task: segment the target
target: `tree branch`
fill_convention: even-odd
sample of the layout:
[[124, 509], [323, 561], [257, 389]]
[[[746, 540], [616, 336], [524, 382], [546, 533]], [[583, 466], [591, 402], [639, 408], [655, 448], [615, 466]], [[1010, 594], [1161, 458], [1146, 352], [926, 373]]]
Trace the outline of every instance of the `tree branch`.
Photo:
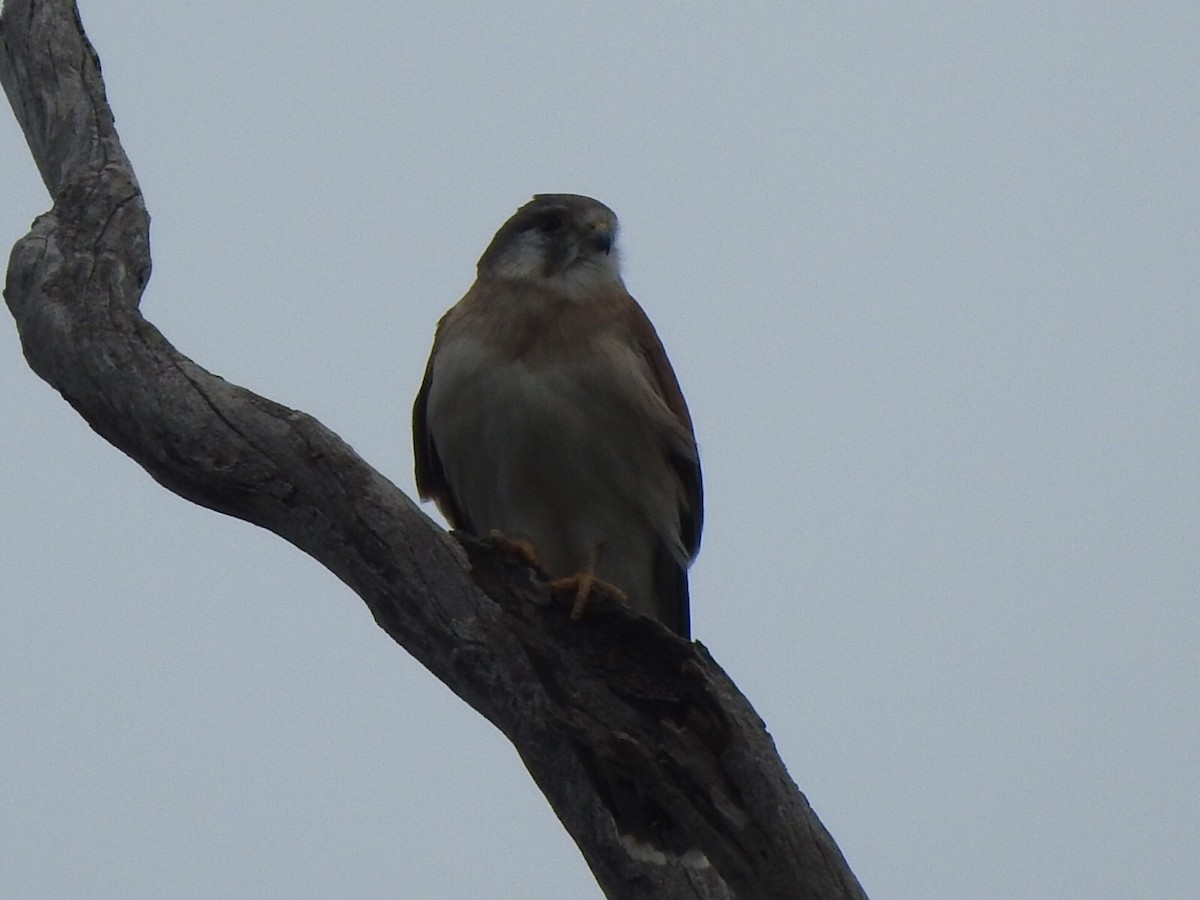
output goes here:
[[0, 78], [54, 203], [12, 251], [5, 292], [29, 365], [70, 403], [101, 436], [142, 465], [158, 483], [196, 503], [269, 529], [324, 564], [366, 602], [380, 627], [511, 740], [610, 898], [744, 898], [865, 898], [836, 846], [790, 778], [754, 710], [700, 644], [686, 643], [658, 624], [601, 598], [584, 624], [570, 622], [566, 603], [548, 595], [528, 571], [482, 542], [451, 540], [400, 491], [318, 421], [214, 376], [176, 350], [137, 310], [150, 273], [149, 219], [138, 184], [116, 134], [96, 55], [82, 30], [75, 4], [66, 0], [7, 0], [0, 15]]

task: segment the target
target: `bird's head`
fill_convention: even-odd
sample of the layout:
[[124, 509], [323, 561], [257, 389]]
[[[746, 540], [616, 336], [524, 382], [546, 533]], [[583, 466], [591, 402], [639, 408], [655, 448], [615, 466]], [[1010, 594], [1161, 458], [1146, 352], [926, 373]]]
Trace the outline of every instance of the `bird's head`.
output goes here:
[[563, 288], [585, 288], [589, 286], [607, 286], [620, 281], [619, 263], [616, 245], [618, 222], [616, 215], [604, 204], [585, 196], [570, 194], [539, 194], [519, 209], [498, 231], [479, 261], [478, 272], [481, 278], [524, 281], [558, 280]]

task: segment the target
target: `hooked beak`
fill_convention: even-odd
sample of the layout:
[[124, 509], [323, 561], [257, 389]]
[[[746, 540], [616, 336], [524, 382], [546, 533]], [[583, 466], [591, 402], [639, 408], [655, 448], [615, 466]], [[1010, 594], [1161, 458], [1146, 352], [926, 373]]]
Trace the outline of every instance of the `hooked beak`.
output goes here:
[[586, 239], [588, 244], [594, 249], [607, 255], [610, 253], [613, 245], [613, 236], [609, 227], [606, 224], [600, 223], [593, 225]]

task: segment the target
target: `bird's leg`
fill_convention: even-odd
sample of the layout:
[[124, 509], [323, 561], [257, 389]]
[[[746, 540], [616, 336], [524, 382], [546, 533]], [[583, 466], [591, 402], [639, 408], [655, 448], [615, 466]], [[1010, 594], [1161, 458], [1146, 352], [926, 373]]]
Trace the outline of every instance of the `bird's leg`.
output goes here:
[[586, 608], [587, 602], [594, 587], [598, 586], [623, 604], [628, 605], [628, 595], [619, 587], [596, 577], [595, 571], [599, 560], [600, 546], [588, 549], [583, 566], [580, 571], [571, 576], [555, 579], [548, 585], [553, 592], [574, 592], [574, 599], [571, 612], [571, 619], [576, 621], [582, 618]]
[[522, 537], [509, 537], [498, 530], [494, 529], [488, 532], [488, 539], [499, 549], [517, 558], [519, 561], [545, 576], [545, 571], [542, 565], [535, 546], [529, 539]]

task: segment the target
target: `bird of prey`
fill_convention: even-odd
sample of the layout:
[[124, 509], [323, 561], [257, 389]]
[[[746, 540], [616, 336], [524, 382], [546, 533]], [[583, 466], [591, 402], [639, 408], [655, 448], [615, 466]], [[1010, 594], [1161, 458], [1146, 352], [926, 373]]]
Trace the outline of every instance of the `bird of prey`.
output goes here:
[[614, 212], [597, 200], [573, 194], [540, 194], [523, 206], [500, 228], [478, 262], [476, 282], [439, 322], [426, 372], [413, 411], [416, 482], [422, 500], [432, 498], [452, 526], [478, 536], [499, 535], [531, 550], [555, 588], [577, 590], [577, 616], [593, 583], [600, 582], [637, 611], [652, 616], [683, 637], [691, 636], [687, 568], [698, 551], [702, 524], [702, 481], [691, 419], [675, 375], [651, 322], [623, 284], [615, 242], [618, 225]]

